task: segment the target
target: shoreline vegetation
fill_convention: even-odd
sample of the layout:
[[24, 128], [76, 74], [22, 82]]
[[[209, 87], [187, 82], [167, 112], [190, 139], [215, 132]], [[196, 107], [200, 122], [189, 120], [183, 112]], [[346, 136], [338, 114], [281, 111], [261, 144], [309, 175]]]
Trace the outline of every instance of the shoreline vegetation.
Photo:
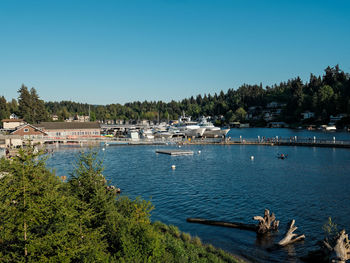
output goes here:
[[227, 92], [221, 91], [220, 93], [199, 95], [178, 101], [165, 102], [161, 101], [137, 101], [123, 104], [116, 103], [105, 105], [94, 105], [69, 101], [54, 102], [41, 100], [35, 88], [28, 89], [24, 84], [18, 91], [20, 97], [7, 102], [4, 96], [0, 96], [0, 120], [7, 118], [13, 112], [25, 121], [32, 124], [48, 121], [59, 121], [81, 119], [106, 123], [135, 122], [139, 120], [144, 120], [156, 122], [161, 122], [178, 119], [183, 113], [194, 118], [202, 116], [211, 116], [216, 126], [230, 125], [236, 122], [249, 123], [250, 127], [266, 127], [273, 122], [282, 122], [290, 128], [319, 126], [329, 124], [335, 125], [339, 128], [350, 128], [350, 74], [343, 71], [337, 65], [333, 67], [327, 67], [323, 76], [317, 76], [310, 74], [309, 82], [304, 82], [298, 77], [270, 86], [263, 87], [261, 83], [257, 85], [244, 84], [237, 89], [229, 88]]
[[74, 170], [67, 181], [65, 176], [58, 178], [55, 173], [46, 167], [46, 156], [41, 152], [35, 152], [32, 146], [19, 151], [18, 155], [8, 159], [0, 158], [0, 215], [2, 219], [0, 235], [0, 262], [7, 262], [245, 262], [240, 258], [224, 251], [202, 243], [199, 237], [192, 237], [187, 233], [181, 232], [176, 226], [166, 225], [160, 222], [151, 222], [150, 213], [154, 208], [150, 202], [137, 198], [133, 201], [127, 197], [118, 195], [114, 187], [109, 184], [102, 174], [103, 170], [102, 161], [98, 158], [97, 153], [91, 150], [86, 153], [82, 152], [76, 161]]

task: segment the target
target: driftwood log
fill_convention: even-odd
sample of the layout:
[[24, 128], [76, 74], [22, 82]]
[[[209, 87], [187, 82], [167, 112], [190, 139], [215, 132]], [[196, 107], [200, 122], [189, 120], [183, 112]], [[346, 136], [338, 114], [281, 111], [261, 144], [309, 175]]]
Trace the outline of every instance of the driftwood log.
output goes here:
[[256, 232], [259, 234], [264, 234], [271, 231], [277, 231], [279, 223], [280, 222], [275, 220], [275, 216], [272, 212], [271, 216], [269, 210], [265, 209], [264, 217], [258, 216], [256, 216], [252, 219], [260, 221], [259, 222], [258, 224], [249, 224], [233, 222], [217, 221], [198, 218], [187, 218], [187, 222], [218, 226], [228, 227], [232, 228], [236, 228], [244, 230], [248, 230]]
[[278, 230], [279, 222], [276, 218], [273, 212], [270, 216], [270, 212], [267, 208], [266, 210], [265, 208], [264, 217], [258, 216], [254, 216], [253, 219], [259, 221], [258, 226], [257, 233], [260, 234], [264, 234], [271, 231], [276, 231]]
[[279, 246], [285, 246], [301, 240], [305, 239], [305, 235], [301, 235], [299, 236], [293, 232], [297, 230], [297, 227], [293, 224], [295, 224], [295, 220], [294, 219], [289, 222], [285, 235], [285, 237], [281, 240], [278, 243]]
[[194, 223], [204, 224], [209, 225], [220, 226], [224, 227], [237, 228], [244, 230], [248, 230], [256, 232], [257, 230], [257, 225], [253, 224], [248, 224], [233, 222], [217, 221], [204, 219], [198, 218], [187, 218], [187, 222]]
[[345, 233], [345, 230], [343, 230], [339, 233], [338, 233], [334, 239], [330, 241], [326, 239], [326, 240], [323, 241], [323, 243], [329, 254], [330, 254], [329, 259], [330, 262], [340, 263], [344, 263], [348, 260], [350, 260], [350, 243], [348, 238], [348, 234]]

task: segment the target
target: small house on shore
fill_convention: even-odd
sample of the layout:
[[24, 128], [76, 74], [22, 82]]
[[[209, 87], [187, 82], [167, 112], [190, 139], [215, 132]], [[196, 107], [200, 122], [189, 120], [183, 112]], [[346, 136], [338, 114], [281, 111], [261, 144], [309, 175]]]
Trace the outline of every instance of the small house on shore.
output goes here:
[[8, 131], [12, 131], [16, 129], [18, 127], [25, 124], [24, 120], [23, 119], [19, 119], [12, 118], [8, 119], [3, 119], [2, 122], [3, 129]]
[[37, 139], [42, 138], [47, 135], [47, 134], [38, 128], [30, 124], [25, 124], [23, 125], [17, 128], [17, 129], [10, 134], [13, 135], [18, 135], [22, 137], [24, 139]]
[[93, 137], [101, 137], [101, 131], [100, 124], [96, 122], [43, 122], [39, 124], [38, 123], [37, 127], [47, 134], [48, 137], [63, 138], [72, 138]]

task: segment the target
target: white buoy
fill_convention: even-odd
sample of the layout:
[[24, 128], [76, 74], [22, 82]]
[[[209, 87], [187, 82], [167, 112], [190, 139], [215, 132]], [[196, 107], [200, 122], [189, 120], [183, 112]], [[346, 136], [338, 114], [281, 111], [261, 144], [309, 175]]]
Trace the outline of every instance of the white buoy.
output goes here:
[[181, 148], [181, 145], [177, 146], [180, 148]]
[[198, 153], [199, 154], [202, 152], [199, 150]]
[[105, 148], [102, 148], [102, 151], [105, 151]]
[[175, 167], [177, 166], [173, 165], [170, 167], [174, 170], [177, 168]]
[[254, 160], [254, 156], [251, 156], [250, 159], [253, 160]]

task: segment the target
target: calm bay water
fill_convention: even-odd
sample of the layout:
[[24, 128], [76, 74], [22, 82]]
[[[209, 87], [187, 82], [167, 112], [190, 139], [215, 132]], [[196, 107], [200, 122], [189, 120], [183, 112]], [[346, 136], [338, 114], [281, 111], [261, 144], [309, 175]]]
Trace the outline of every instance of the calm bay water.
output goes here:
[[[176, 148], [176, 146], [108, 146], [104, 152], [99, 147], [100, 155], [104, 160], [105, 169], [104, 174], [113, 184], [121, 188], [124, 194], [132, 198], [139, 196], [145, 199], [150, 199], [155, 206], [152, 216], [153, 221], [157, 220], [178, 226], [181, 230], [198, 236], [205, 242], [243, 256], [254, 262], [300, 262], [298, 257], [306, 254], [307, 250], [315, 248], [315, 242], [323, 238], [322, 226], [330, 215], [339, 228], [345, 228], [350, 232], [350, 149], [302, 147], [279, 147], [244, 145], [221, 146], [217, 145], [207, 145], [203, 146], [186, 146], [182, 148], [195, 151], [194, 156], [172, 156], [155, 154], [155, 150]], [[266, 207], [275, 213], [280, 222], [280, 232], [268, 240], [258, 240], [255, 233], [248, 231], [186, 223], [186, 217], [199, 217], [209, 219], [253, 223], [252, 216], [263, 214]], [[231, 137], [255, 138], [259, 136], [274, 137], [288, 137], [293, 136], [308, 137], [350, 139], [350, 133], [327, 133], [307, 131], [298, 131], [283, 129], [234, 129], [229, 132]], [[56, 169], [57, 175], [66, 175], [72, 170], [74, 157], [83, 149], [60, 147], [48, 161], [48, 165]], [[297, 233], [305, 233], [306, 241], [275, 251], [267, 251], [267, 247], [281, 239], [287, 224], [290, 219], [295, 219], [298, 227]], [[278, 153], [288, 154], [288, 158], [284, 160], [276, 159]], [[172, 164], [176, 165], [176, 170], [171, 169]], [[249, 159], [253, 154], [254, 160]]]

